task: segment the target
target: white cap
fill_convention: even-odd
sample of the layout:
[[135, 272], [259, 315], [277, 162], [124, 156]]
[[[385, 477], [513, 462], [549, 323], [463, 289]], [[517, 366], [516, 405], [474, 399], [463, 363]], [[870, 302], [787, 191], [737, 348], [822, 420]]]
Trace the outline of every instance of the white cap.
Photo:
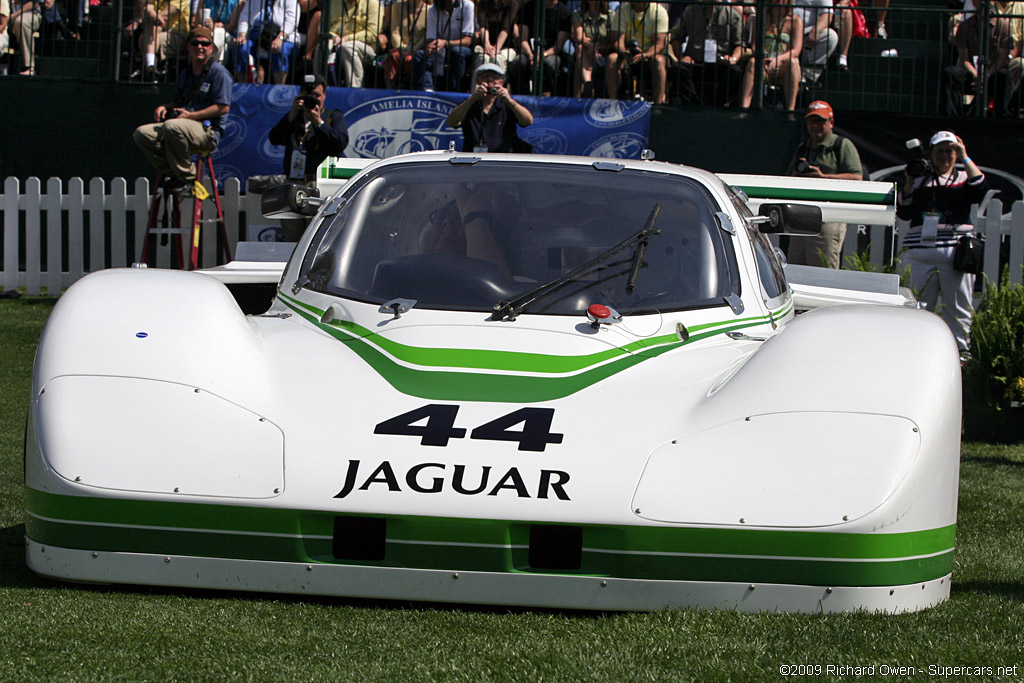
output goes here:
[[939, 131], [932, 136], [929, 144], [934, 147], [936, 145], [944, 142], [957, 143], [957, 138], [954, 133], [947, 131]]

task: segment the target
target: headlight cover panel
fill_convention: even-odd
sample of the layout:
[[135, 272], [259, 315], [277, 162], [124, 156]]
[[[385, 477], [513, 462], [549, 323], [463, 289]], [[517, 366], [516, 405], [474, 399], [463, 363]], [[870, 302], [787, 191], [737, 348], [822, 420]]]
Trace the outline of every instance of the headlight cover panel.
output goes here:
[[851, 522], [873, 511], [891, 495], [912, 469], [920, 448], [920, 436], [913, 421], [898, 416], [834, 412], [793, 412], [755, 415], [714, 427], [662, 446], [652, 452], [633, 499], [632, 507], [641, 518], [672, 523], [790, 527], [817, 527]]
[[38, 398], [36, 427], [43, 457], [55, 472], [66, 479], [88, 486], [125, 491], [195, 495], [234, 498], [267, 498], [279, 494], [284, 488], [284, 436], [279, 427], [263, 417], [207, 391], [177, 383], [127, 377], [95, 376], [61, 376], [49, 381]]

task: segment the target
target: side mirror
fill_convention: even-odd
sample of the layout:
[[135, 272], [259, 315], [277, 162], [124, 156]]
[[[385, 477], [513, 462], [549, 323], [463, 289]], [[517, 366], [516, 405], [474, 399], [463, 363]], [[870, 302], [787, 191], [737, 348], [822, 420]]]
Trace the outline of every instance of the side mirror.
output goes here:
[[264, 191], [261, 198], [261, 210], [265, 218], [279, 219], [284, 218], [304, 218], [314, 216], [323, 202], [320, 198], [319, 191], [316, 187], [310, 187], [291, 184], [286, 184], [270, 188]]
[[767, 234], [814, 235], [820, 234], [822, 222], [822, 212], [820, 207], [800, 204], [782, 203], [766, 203], [759, 206], [759, 217], [755, 219], [758, 224], [760, 232]]

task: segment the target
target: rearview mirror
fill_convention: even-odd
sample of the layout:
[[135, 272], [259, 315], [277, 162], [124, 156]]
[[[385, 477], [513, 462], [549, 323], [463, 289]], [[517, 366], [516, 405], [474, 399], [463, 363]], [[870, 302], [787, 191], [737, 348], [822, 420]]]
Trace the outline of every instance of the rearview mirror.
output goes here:
[[816, 235], [820, 234], [822, 222], [822, 213], [820, 207], [801, 204], [781, 203], [766, 203], [759, 206], [759, 217], [754, 219], [761, 233], [769, 234]]
[[262, 194], [261, 203], [261, 210], [264, 217], [273, 219], [288, 218], [306, 218], [315, 215], [323, 201], [319, 196], [319, 190], [315, 187], [302, 186], [291, 184], [286, 184], [266, 189]]

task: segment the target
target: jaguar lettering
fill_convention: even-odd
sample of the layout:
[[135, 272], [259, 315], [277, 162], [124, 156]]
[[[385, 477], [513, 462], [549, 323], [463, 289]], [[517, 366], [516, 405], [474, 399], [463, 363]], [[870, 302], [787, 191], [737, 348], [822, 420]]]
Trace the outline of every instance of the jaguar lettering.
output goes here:
[[518, 498], [531, 498], [532, 487], [527, 484], [536, 482], [535, 495], [536, 499], [548, 499], [552, 494], [559, 500], [571, 500], [565, 488], [571, 476], [565, 471], [541, 469], [535, 476], [528, 472], [527, 477], [516, 467], [511, 467], [498, 477], [489, 465], [468, 467], [462, 464], [456, 464], [451, 467], [443, 463], [431, 462], [416, 464], [406, 470], [403, 477], [388, 460], [382, 461], [367, 474], [363, 468], [364, 479], [359, 476], [362, 461], [353, 459], [349, 463], [343, 488], [334, 498], [345, 498], [354, 491], [369, 491], [372, 486], [386, 487], [388, 491], [399, 492], [403, 491], [401, 479], [406, 489], [418, 493], [441, 493], [449, 483], [452, 490], [462, 495], [477, 495], [485, 492], [489, 496], [496, 496], [505, 491], [515, 492]]

